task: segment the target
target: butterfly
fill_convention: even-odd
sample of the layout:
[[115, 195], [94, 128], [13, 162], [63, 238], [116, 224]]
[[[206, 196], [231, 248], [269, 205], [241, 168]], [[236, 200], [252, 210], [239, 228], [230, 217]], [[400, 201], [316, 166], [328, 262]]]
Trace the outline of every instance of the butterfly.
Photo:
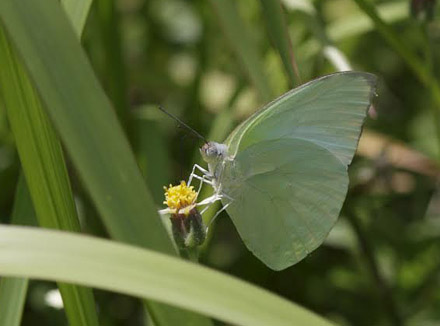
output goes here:
[[[256, 112], [232, 131], [223, 144], [212, 142], [205, 143], [200, 150], [208, 169], [195, 165], [189, 180], [189, 185], [194, 177], [213, 186], [215, 194], [203, 202], [210, 203], [221, 200], [223, 205], [248, 249], [267, 266], [275, 270], [282, 270], [300, 261], [320, 245], [325, 239], [337, 220], [346, 196], [349, 184], [347, 169], [355, 153], [364, 121], [374, 95], [377, 81], [375, 75], [361, 72], [341, 72], [318, 78], [288, 92]], [[196, 170], [202, 171], [203, 177], [197, 175]]]

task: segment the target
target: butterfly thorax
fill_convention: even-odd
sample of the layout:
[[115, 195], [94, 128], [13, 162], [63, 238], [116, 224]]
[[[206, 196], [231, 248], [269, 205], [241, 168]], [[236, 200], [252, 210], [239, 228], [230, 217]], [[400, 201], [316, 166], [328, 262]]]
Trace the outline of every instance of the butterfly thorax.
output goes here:
[[228, 158], [228, 149], [227, 145], [214, 142], [207, 142], [202, 146], [200, 150], [203, 160], [207, 162], [209, 171], [215, 180], [219, 180], [220, 177], [223, 170], [224, 161]]

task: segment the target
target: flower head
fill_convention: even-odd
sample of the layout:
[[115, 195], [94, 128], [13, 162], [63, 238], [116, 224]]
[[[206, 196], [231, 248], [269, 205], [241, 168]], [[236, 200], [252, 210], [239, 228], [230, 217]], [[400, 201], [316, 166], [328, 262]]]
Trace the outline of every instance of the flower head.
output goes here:
[[193, 186], [187, 186], [185, 181], [181, 181], [180, 185], [174, 186], [164, 187], [165, 193], [165, 200], [163, 203], [167, 205], [171, 213], [176, 214], [183, 214], [187, 216], [191, 209], [195, 207], [195, 203], [197, 196], [197, 192], [193, 190]]
[[170, 216], [171, 226], [173, 237], [177, 246], [182, 249], [194, 248], [202, 244], [206, 237], [206, 227], [203, 222], [202, 218], [196, 207], [197, 193], [192, 186], [187, 186], [185, 181], [181, 181], [180, 185], [174, 186], [164, 187], [165, 193], [165, 201], [162, 203], [167, 204], [168, 208], [160, 211], [171, 215]]

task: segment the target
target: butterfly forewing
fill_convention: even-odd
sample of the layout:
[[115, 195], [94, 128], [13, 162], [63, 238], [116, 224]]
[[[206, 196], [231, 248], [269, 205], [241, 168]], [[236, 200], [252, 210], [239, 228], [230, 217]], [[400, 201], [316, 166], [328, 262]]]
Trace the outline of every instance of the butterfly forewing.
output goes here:
[[343, 164], [348, 165], [355, 152], [363, 122], [375, 91], [376, 77], [372, 74], [356, 72], [342, 72], [319, 78], [303, 85], [289, 92], [272, 102], [249, 118], [232, 132], [226, 141], [232, 155], [259, 141], [282, 138], [295, 138], [307, 140], [326, 148], [339, 158]]

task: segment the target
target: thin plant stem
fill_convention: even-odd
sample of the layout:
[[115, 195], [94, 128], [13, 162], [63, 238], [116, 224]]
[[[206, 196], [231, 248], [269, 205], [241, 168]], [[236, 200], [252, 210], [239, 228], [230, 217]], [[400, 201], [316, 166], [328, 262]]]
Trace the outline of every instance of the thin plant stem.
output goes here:
[[[435, 66], [433, 52], [431, 44], [431, 39], [429, 33], [428, 27], [428, 23], [425, 21], [420, 24], [420, 32], [422, 36], [423, 50], [425, 57], [426, 66], [429, 71], [434, 71]], [[435, 109], [435, 103], [431, 103], [429, 104], [433, 112], [433, 117], [434, 129], [436, 133], [437, 139], [437, 156], [440, 157], [440, 111]]]
[[379, 269], [372, 244], [371, 243], [368, 236], [365, 231], [363, 226], [356, 213], [347, 211], [346, 214], [359, 242], [359, 246], [364, 258], [370, 274], [379, 291], [384, 307], [392, 325], [395, 326], [403, 326], [404, 323], [400, 313], [397, 308], [397, 305], [392, 294], [392, 293]]

